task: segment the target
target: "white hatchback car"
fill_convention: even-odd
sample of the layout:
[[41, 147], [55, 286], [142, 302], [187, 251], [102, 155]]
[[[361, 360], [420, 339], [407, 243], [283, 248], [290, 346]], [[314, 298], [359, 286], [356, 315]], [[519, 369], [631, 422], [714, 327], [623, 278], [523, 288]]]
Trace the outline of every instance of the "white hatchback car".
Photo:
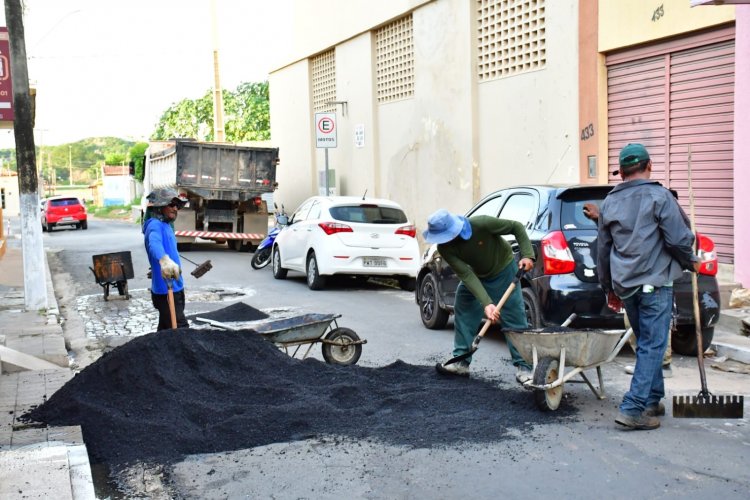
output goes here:
[[402, 289], [414, 291], [415, 279], [420, 266], [420, 256], [415, 226], [409, 222], [402, 208], [390, 200], [341, 196], [316, 196], [306, 200], [294, 213], [277, 237], [273, 246], [272, 261], [273, 274], [276, 279], [284, 279], [290, 270], [306, 273], [308, 287], [314, 291], [324, 288], [326, 276], [338, 275], [369, 276], [383, 276], [395, 278]]

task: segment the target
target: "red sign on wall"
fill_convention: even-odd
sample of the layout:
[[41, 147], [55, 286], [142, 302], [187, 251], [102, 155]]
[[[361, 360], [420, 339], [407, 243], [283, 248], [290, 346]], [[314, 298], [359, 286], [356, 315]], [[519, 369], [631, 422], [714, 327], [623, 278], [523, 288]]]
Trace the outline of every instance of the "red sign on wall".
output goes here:
[[0, 27], [0, 122], [13, 122], [14, 118], [13, 105], [13, 99], [12, 84], [10, 70], [10, 60], [9, 37], [7, 27]]

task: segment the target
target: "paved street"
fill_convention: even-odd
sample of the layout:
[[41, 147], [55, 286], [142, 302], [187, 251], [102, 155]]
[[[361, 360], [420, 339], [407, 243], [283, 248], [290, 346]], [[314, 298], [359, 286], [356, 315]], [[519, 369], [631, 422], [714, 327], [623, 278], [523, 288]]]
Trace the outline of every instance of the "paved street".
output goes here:
[[[375, 440], [354, 441], [341, 436], [324, 436], [231, 452], [192, 456], [171, 467], [136, 466], [118, 481], [132, 494], [148, 492], [149, 496], [196, 498], [450, 498], [462, 496], [519, 498], [549, 494], [583, 498], [650, 496], [655, 492], [666, 498], [703, 498], [709, 494], [742, 499], [750, 487], [750, 474], [746, 466], [750, 457], [750, 428], [747, 421], [673, 419], [669, 407], [660, 430], [649, 432], [627, 432], [615, 427], [613, 420], [617, 404], [629, 381], [622, 368], [634, 359], [628, 350], [603, 369], [608, 397], [600, 402], [584, 384], [566, 384], [563, 405], [571, 415], [547, 414], [550, 422], [496, 443], [449, 445], [423, 449], [392, 446]], [[187, 314], [207, 312], [240, 300], [273, 316], [312, 312], [342, 314], [339, 324], [353, 329], [367, 341], [359, 365], [377, 367], [399, 360], [427, 367], [451, 354], [452, 330], [430, 331], [422, 327], [412, 293], [371, 281], [362, 286], [342, 279], [319, 293], [308, 290], [302, 275], [291, 274], [286, 281], [273, 280], [270, 267], [256, 272], [249, 267], [251, 254], [238, 253], [221, 246], [203, 242], [182, 255], [198, 263], [211, 259], [214, 269], [200, 279], [186, 275]], [[43, 235], [64, 322], [64, 329], [79, 368], [93, 361], [100, 353], [153, 330], [156, 318], [147, 295], [147, 262], [137, 225], [118, 222], [91, 221], [88, 231], [63, 230]], [[119, 298], [115, 289], [107, 302], [89, 269], [92, 254], [131, 250], [136, 278], [129, 281], [131, 300]], [[495, 335], [483, 342], [472, 366], [473, 375], [522, 392], [515, 382], [505, 343]], [[674, 359], [675, 378], [667, 380], [668, 394], [694, 394], [700, 386], [694, 358]], [[747, 376], [708, 369], [709, 384], [715, 393], [733, 393], [747, 386]], [[441, 411], [438, 399], [430, 411]], [[100, 483], [98, 496], [107, 494]], [[487, 420], [486, 426], [502, 424]], [[316, 348], [311, 355], [322, 358]]]

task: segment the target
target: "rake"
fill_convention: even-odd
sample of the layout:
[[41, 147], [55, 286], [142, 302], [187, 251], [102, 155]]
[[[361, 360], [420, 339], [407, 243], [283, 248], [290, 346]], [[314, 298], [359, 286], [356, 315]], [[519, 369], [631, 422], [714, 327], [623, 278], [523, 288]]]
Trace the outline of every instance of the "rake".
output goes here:
[[[697, 344], [697, 356], [701, 382], [701, 389], [697, 396], [673, 396], [673, 417], [678, 418], [743, 418], [744, 396], [740, 395], [714, 396], [708, 391], [703, 358], [703, 351], [702, 332], [698, 296], [698, 286], [696, 273], [692, 272], [693, 307], [696, 325], [695, 329]], [[697, 245], [697, 236], [695, 226], [695, 212], [692, 186], [691, 163], [691, 147], [688, 145], [688, 181], [691, 230], [696, 237]]]

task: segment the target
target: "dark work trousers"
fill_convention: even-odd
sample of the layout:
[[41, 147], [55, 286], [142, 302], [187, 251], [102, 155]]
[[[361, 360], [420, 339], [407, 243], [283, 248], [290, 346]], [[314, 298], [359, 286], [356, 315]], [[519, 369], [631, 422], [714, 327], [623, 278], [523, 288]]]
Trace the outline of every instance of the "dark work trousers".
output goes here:
[[[159, 321], [157, 331], [172, 328], [171, 323], [171, 318], [167, 294], [157, 294], [151, 293], [152, 303], [159, 312]], [[177, 327], [179, 328], [188, 327], [188, 323], [185, 317], [184, 312], [185, 300], [184, 291], [173, 292]]]

